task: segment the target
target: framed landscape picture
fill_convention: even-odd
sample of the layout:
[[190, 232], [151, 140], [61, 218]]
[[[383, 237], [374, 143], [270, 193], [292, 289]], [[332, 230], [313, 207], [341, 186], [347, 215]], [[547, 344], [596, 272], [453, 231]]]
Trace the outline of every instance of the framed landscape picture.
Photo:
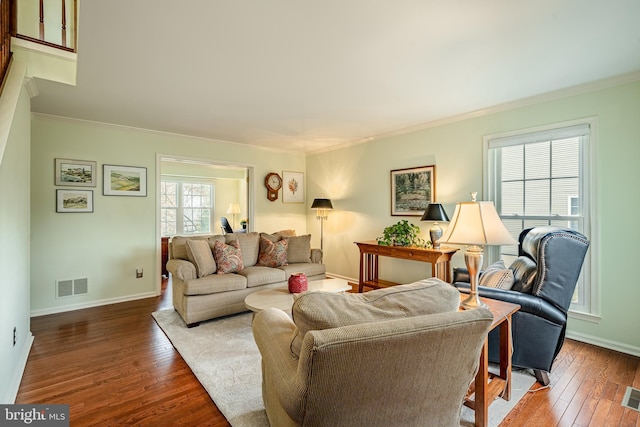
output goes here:
[[391, 216], [423, 216], [428, 204], [435, 201], [435, 165], [395, 170], [391, 170]]
[[283, 184], [282, 188], [283, 194], [283, 203], [304, 203], [305, 199], [304, 188], [304, 172], [299, 172], [283, 171]]
[[55, 161], [55, 185], [59, 186], [94, 187], [96, 186], [96, 161], [73, 160], [56, 158]]
[[112, 165], [104, 165], [103, 166], [103, 194], [107, 196], [134, 196], [145, 197], [147, 194], [147, 169], [143, 167], [139, 167]]
[[82, 213], [93, 212], [93, 190], [86, 190], [58, 189], [56, 192], [56, 212], [61, 213]]

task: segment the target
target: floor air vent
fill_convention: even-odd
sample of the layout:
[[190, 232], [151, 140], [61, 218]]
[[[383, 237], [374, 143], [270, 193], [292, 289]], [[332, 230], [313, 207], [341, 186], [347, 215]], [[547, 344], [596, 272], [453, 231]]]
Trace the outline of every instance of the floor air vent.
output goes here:
[[629, 408], [640, 412], [640, 390], [631, 387], [627, 387], [627, 389], [623, 399], [622, 405]]
[[88, 294], [88, 278], [79, 278], [75, 279], [62, 280], [56, 281], [56, 294], [57, 298], [61, 298], [84, 294]]

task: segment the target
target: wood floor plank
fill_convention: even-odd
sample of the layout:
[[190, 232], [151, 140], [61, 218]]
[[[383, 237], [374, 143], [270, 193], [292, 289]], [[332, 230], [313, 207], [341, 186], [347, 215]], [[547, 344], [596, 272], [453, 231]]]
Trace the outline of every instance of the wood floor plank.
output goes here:
[[[34, 341], [15, 403], [69, 403], [72, 426], [199, 426], [226, 427], [230, 426], [202, 386], [150, 315], [154, 311], [172, 307], [170, 291], [158, 297], [33, 318], [31, 324]], [[580, 426], [640, 426], [639, 412], [620, 406], [627, 385], [640, 388], [640, 358], [619, 353], [571, 340], [566, 340], [550, 375], [551, 387], [543, 388], [536, 382], [532, 387], [535, 392], [527, 393], [501, 423], [499, 427]]]

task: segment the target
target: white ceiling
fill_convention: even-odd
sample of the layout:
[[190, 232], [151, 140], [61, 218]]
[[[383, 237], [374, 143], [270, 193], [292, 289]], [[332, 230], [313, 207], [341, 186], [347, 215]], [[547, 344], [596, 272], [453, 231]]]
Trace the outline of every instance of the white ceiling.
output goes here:
[[39, 95], [32, 100], [32, 111], [240, 143], [310, 152], [334, 145], [356, 142], [451, 117], [538, 95], [640, 70], [640, 0], [386, 0], [279, 0], [259, 1], [237, 0], [80, 0], [77, 87], [37, 79]]

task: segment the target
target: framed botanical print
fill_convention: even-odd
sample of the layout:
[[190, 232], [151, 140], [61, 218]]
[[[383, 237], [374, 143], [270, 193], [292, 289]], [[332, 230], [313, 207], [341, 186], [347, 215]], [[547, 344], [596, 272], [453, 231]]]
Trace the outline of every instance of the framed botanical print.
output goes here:
[[428, 204], [435, 201], [435, 165], [395, 170], [391, 170], [391, 216], [422, 216], [426, 209]]
[[283, 203], [304, 203], [305, 199], [304, 188], [304, 172], [299, 172], [283, 171], [283, 184], [282, 188], [283, 194]]

